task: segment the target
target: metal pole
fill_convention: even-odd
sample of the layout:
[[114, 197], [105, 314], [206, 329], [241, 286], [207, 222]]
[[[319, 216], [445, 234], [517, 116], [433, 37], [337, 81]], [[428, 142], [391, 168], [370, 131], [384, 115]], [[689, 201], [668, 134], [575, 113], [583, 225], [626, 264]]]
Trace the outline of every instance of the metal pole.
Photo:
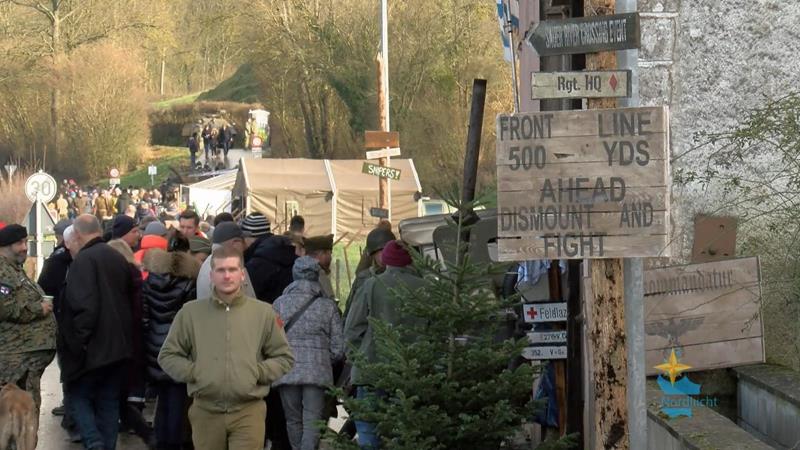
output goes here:
[[485, 103], [487, 88], [487, 80], [483, 79], [475, 79], [473, 83], [472, 101], [465, 154], [462, 194], [462, 202], [467, 203], [472, 202], [475, 197], [481, 138], [485, 107]]
[[[643, 260], [639, 258], [625, 258], [624, 263], [624, 273], [623, 278], [625, 302], [625, 326], [627, 338], [628, 411], [629, 439], [631, 449], [647, 448], [646, 372], [643, 287]], [[620, 107], [634, 107], [640, 105], [638, 70], [638, 49], [617, 52], [618, 68], [631, 70], [631, 97], [618, 100]], [[637, 12], [637, 0], [616, 0], [615, 13]]]
[[[383, 131], [390, 131], [390, 102], [389, 79], [388, 23], [388, 0], [381, 0], [381, 37], [382, 75], [383, 93], [385, 97], [383, 103], [385, 122], [383, 125]], [[388, 220], [391, 221], [392, 215], [392, 207], [391, 180], [386, 179], [386, 207], [388, 211]], [[391, 158], [387, 156], [385, 162], [387, 167], [391, 167]]]
[[511, 19], [511, 15], [510, 0], [504, 0], [503, 4], [505, 12], [505, 28], [509, 41], [511, 53], [511, 62], [512, 82], [514, 101], [514, 107], [516, 113], [520, 112], [520, 101], [518, 89], [516, 58], [516, 46], [514, 45], [513, 32], [513, 27]]
[[35, 205], [35, 219], [36, 220], [35, 233], [36, 245], [35, 243], [36, 253], [36, 278], [37, 280], [42, 270], [44, 259], [42, 253], [42, 243], [43, 239], [41, 211], [42, 205], [40, 192], [37, 189]]
[[382, 68], [383, 72], [382, 76], [383, 90], [386, 97], [383, 105], [385, 118], [385, 131], [390, 131], [390, 111], [389, 78], [389, 73], [388, 30], [388, 9], [387, 0], [381, 0], [381, 53], [383, 61], [383, 65]]

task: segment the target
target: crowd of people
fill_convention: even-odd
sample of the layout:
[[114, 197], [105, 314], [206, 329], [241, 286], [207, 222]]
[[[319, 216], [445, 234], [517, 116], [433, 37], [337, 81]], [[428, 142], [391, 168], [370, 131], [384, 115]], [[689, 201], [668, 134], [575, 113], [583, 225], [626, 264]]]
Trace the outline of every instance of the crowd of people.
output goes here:
[[[375, 395], [362, 371], [345, 363], [348, 352], [361, 351], [369, 362], [377, 360], [371, 318], [394, 324], [405, 322], [390, 292], [401, 284], [412, 290], [425, 283], [411, 267], [412, 258], [404, 244], [396, 239], [387, 221], [370, 230], [355, 281], [347, 299], [337, 299], [329, 281], [334, 235], [305, 236], [305, 221], [299, 216], [294, 217], [286, 234], [273, 234], [268, 217], [256, 212], [237, 222], [231, 214], [223, 213], [203, 220], [193, 209], [152, 211], [157, 192], [133, 189], [87, 192], [67, 182], [68, 212], [56, 228], [58, 243], [36, 282], [26, 276], [22, 266], [27, 257], [27, 230], [13, 223], [0, 229], [0, 384], [13, 383], [30, 392], [40, 406], [39, 378], [55, 357], [60, 368], [64, 404], [52, 412], [64, 415], [62, 426], [87, 449], [115, 449], [119, 430], [133, 431], [155, 449], [260, 449], [269, 444], [272, 449], [311, 450], [319, 447], [320, 433], [317, 423], [330, 415], [328, 388], [335, 384], [351, 386], [356, 397]], [[374, 424], [356, 420], [357, 439], [362, 448], [380, 448], [380, 440]], [[153, 425], [143, 418], [145, 401], [156, 398]], [[144, 203], [151, 205], [147, 214], [138, 214]]]
[[56, 196], [47, 206], [51, 216], [60, 220], [73, 220], [81, 214], [90, 214], [96, 216], [102, 225], [108, 222], [118, 215], [126, 215], [140, 222], [144, 217], [151, 216], [164, 218], [177, 215], [179, 211], [179, 195], [177, 187], [163, 183], [157, 188], [152, 188], [112, 186], [108, 188], [104, 188], [96, 186], [78, 186], [74, 180], [63, 180]]

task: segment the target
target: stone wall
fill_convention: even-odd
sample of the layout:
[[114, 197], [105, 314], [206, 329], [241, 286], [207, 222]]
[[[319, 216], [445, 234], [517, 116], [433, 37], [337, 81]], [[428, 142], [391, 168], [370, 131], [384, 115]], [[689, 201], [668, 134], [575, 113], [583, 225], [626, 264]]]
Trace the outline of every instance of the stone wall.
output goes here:
[[[672, 0], [639, 0], [642, 44], [639, 53], [639, 93], [642, 106], [668, 104], [671, 109], [671, 135], [673, 168], [696, 167], [705, 163], [708, 150], [704, 148], [696, 149], [695, 134], [702, 132], [720, 132], [731, 128], [745, 118], [749, 110], [764, 104], [765, 99], [778, 98], [793, 90], [800, 90], [796, 83], [800, 57], [800, 2], [781, 0], [710, 0], [706, 1]], [[674, 186], [673, 198], [674, 234], [679, 259], [689, 260], [693, 230], [693, 217], [699, 213], [742, 215], [742, 210], [728, 208], [729, 200], [718, 187]], [[768, 360], [800, 370], [800, 360], [797, 356], [800, 340], [798, 299], [772, 298], [766, 295], [764, 307], [764, 325]], [[747, 233], [766, 233], [753, 223], [744, 222], [740, 224], [740, 238]]]

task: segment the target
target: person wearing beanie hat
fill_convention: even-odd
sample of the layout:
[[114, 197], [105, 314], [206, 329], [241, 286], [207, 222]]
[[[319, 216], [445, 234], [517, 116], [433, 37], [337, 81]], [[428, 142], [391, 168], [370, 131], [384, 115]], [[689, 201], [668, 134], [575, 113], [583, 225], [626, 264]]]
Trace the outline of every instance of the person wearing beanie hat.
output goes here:
[[244, 254], [245, 261], [249, 261], [253, 255], [255, 249], [259, 247], [262, 242], [272, 236], [269, 220], [262, 213], [256, 212], [247, 216], [242, 222], [241, 227], [246, 246], [246, 250]]
[[379, 226], [369, 232], [367, 236], [366, 247], [358, 266], [356, 276], [345, 304], [344, 317], [347, 317], [353, 300], [366, 280], [376, 275], [383, 273], [385, 266], [382, 261], [382, 251], [387, 243], [396, 239], [394, 233], [389, 229]]
[[0, 304], [4, 313], [0, 316], [0, 385], [14, 383], [33, 396], [38, 410], [41, 404], [40, 389], [40, 379], [45, 369], [54, 358], [56, 346], [56, 324], [53, 312], [53, 303], [43, 300], [44, 293], [38, 285], [27, 276], [23, 266], [27, 258], [27, 230], [19, 224], [10, 224], [0, 229]]
[[[222, 222], [214, 230], [212, 238], [212, 251], [220, 247], [227, 247], [243, 255], [246, 245], [243, 232], [235, 222]], [[197, 287], [197, 295], [198, 299], [210, 298], [212, 293], [211, 270], [211, 258], [206, 258], [202, 265], [198, 276]], [[247, 269], [245, 269], [245, 279], [242, 284], [242, 292], [249, 297], [258, 298], [255, 293], [251, 279]]]
[[139, 241], [140, 239], [140, 231], [133, 218], [125, 215], [119, 215], [114, 220], [112, 227], [112, 239], [119, 239], [125, 242], [133, 251], [138, 250]]
[[150, 221], [145, 228], [143, 235], [146, 236], [159, 236], [163, 238], [167, 236], [168, 231], [165, 225], [159, 221]]
[[[169, 242], [167, 238], [168, 230], [159, 220], [148, 223], [145, 229], [140, 244], [139, 250], [134, 253], [134, 259], [139, 266], [143, 268], [143, 261], [148, 252], [153, 249], [159, 249], [167, 251]], [[149, 275], [146, 269], [142, 268], [142, 280], [147, 280]]]
[[252, 237], [258, 237], [272, 233], [270, 223], [266, 216], [261, 213], [256, 212], [246, 216], [242, 223], [241, 229], [245, 233]]
[[[353, 300], [349, 314], [346, 318], [344, 331], [347, 348], [353, 349], [363, 355], [367, 364], [372, 364], [380, 362], [377, 356], [375, 339], [371, 321], [376, 321], [392, 327], [404, 326], [416, 323], [417, 319], [401, 312], [399, 295], [416, 295], [417, 291], [425, 288], [425, 280], [410, 266], [411, 258], [404, 245], [399, 241], [394, 240], [387, 243], [383, 249], [382, 258], [387, 267], [382, 274], [371, 277], [363, 285]], [[359, 444], [363, 448], [379, 448], [380, 442], [374, 424], [355, 420]], [[364, 379], [356, 363], [351, 370], [351, 384], [356, 387], [356, 397], [361, 398], [377, 395], [368, 388], [373, 380]]]
[[412, 264], [412, 259], [405, 245], [400, 241], [394, 240], [387, 243], [382, 251], [381, 258], [384, 265], [388, 267], [405, 267]]
[[324, 420], [325, 389], [334, 383], [334, 363], [342, 358], [344, 350], [341, 315], [335, 300], [325, 295], [318, 280], [321, 274], [320, 264], [315, 258], [305, 256], [297, 259], [293, 267], [294, 280], [273, 303], [275, 310], [285, 323], [285, 332], [295, 357], [295, 365], [288, 373], [271, 385], [278, 390], [286, 417], [286, 425], [292, 449], [310, 449], [318, 447], [319, 429], [315, 425], [315, 421]]

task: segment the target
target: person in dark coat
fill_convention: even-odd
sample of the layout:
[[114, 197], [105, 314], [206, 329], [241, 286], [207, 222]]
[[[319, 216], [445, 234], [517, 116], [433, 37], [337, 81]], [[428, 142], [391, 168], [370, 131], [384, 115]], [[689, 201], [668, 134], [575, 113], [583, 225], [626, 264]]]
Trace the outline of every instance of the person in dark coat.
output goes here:
[[[157, 359], [175, 317], [185, 302], [196, 299], [196, 283], [201, 263], [186, 251], [166, 251], [159, 249], [154, 249], [145, 256], [143, 261], [145, 269], [150, 273], [143, 287], [143, 295], [147, 307], [148, 325], [145, 334], [145, 348], [148, 379], [154, 383], [158, 399], [154, 422], [155, 444], [157, 449], [178, 449], [191, 442], [187, 412], [189, 404], [186, 385], [175, 381], [163, 371]], [[170, 249], [180, 247], [171, 244]]]
[[[251, 281], [253, 289], [258, 299], [272, 304], [277, 298], [283, 294], [284, 290], [293, 280], [293, 274], [292, 270], [297, 257], [291, 240], [285, 236], [272, 235], [270, 224], [266, 217], [260, 213], [252, 213], [245, 218], [241, 226], [242, 231], [247, 233], [247, 249], [244, 254], [245, 264], [248, 273], [252, 272]], [[287, 450], [291, 449], [281, 398], [277, 391], [273, 390], [268, 395], [266, 400], [269, 413], [267, 417], [266, 432], [274, 450]]]
[[127, 364], [132, 357], [133, 339], [132, 298], [136, 293], [128, 262], [125, 258], [102, 241], [102, 228], [96, 217], [84, 214], [78, 217], [73, 225], [80, 250], [70, 267], [64, 292], [62, 308], [58, 317], [58, 347], [61, 360], [61, 376], [67, 387], [71, 414], [77, 425], [85, 447], [89, 449], [99, 448], [112, 449], [116, 447], [121, 396], [125, 388]]
[[247, 216], [242, 224], [242, 231], [250, 235], [247, 249], [244, 255], [246, 268], [250, 275], [253, 288], [258, 299], [272, 304], [276, 298], [282, 295], [284, 289], [293, 281], [292, 270], [296, 258], [295, 249], [289, 237], [275, 235], [271, 233], [270, 225], [265, 216], [259, 213], [254, 213]]

